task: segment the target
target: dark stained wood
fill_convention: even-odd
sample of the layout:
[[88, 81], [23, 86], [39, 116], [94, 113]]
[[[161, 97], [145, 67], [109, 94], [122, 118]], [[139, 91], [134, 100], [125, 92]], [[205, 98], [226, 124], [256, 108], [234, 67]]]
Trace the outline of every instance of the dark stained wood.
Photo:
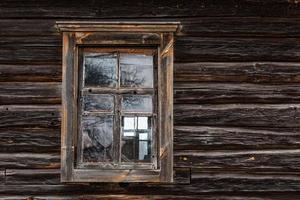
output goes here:
[[254, 150], [226, 151], [192, 151], [188, 150], [184, 151], [179, 151], [175, 152], [174, 158], [174, 162], [176, 167], [188, 167], [205, 169], [230, 170], [262, 171], [266, 173], [273, 171], [277, 171], [283, 174], [286, 172], [299, 171], [299, 149], [293, 150]]
[[59, 153], [8, 153], [0, 153], [0, 168], [13, 169], [45, 169], [43, 168], [50, 169], [56, 169], [60, 167], [60, 158]]
[[34, 185], [38, 184], [41, 185], [48, 185], [59, 184], [60, 182], [60, 170], [58, 169], [30, 169], [31, 170], [25, 169], [27, 170], [21, 169], [10, 169], [6, 171], [5, 185], [16, 185], [29, 184]]
[[[249, 17], [216, 17], [212, 18], [206, 17], [190, 17], [178, 18], [171, 17], [169, 18], [152, 18], [151, 21], [180, 21], [182, 25], [182, 29], [178, 35], [183, 36], [205, 37], [210, 36], [216, 37], [241, 36], [250, 37], [248, 36], [263, 37], [299, 37], [300, 29], [300, 23], [298, 18], [271, 18]], [[46, 19], [0, 19], [0, 26], [2, 27], [0, 35], [7, 39], [0, 41], [5, 44], [9, 42], [17, 44], [20, 42], [28, 41], [32, 40], [32, 43], [38, 43], [42, 44], [43, 40], [49, 42], [46, 44], [58, 44], [56, 43], [62, 39], [54, 26], [56, 20], [54, 19], [44, 18]], [[147, 18], [140, 18], [140, 20], [147, 20]], [[14, 42], [13, 38], [19, 42]], [[52, 39], [53, 43], [49, 43]], [[135, 21], [135, 18], [130, 20]]]
[[31, 64], [0, 64], [0, 82], [9, 82], [7, 81], [15, 82], [19, 81], [20, 82], [30, 81], [32, 82], [36, 81], [37, 82], [57, 82], [61, 81], [61, 65], [59, 64], [36, 64]]
[[10, 64], [14, 64], [36, 62], [58, 63], [62, 62], [61, 61], [61, 48], [57, 47], [27, 47], [29, 46], [23, 47], [18, 47], [15, 45], [12, 47], [0, 47], [0, 63]]
[[258, 60], [265, 61], [300, 61], [299, 51], [300, 53], [300, 44], [297, 38], [243, 38], [231, 37], [221, 38], [199, 37], [179, 37], [176, 39], [175, 56], [175, 62], [205, 62], [210, 61], [214, 62], [219, 61], [221, 62], [226, 61], [254, 61]]
[[174, 106], [174, 121], [175, 125], [200, 125], [235, 126], [258, 127], [300, 127], [300, 108], [298, 104], [285, 104], [281, 105], [267, 104], [226, 104], [224, 105], [178, 105]]
[[203, 171], [193, 171], [192, 181], [191, 184], [174, 185], [140, 184], [129, 184], [126, 186], [115, 184], [102, 183], [91, 185], [85, 185], [81, 184], [73, 185], [72, 184], [66, 185], [5, 185], [7, 186], [0, 185], [0, 194], [3, 195], [35, 195], [33, 196], [54, 194], [59, 195], [74, 195], [105, 194], [109, 193], [115, 195], [119, 194], [146, 195], [180, 195], [184, 194], [187, 196], [191, 195], [210, 194], [218, 195], [216, 193], [226, 192], [228, 196], [232, 192], [238, 191], [241, 196], [243, 192], [252, 192], [259, 196], [259, 192], [268, 192], [273, 195], [280, 194], [287, 192], [291, 193], [299, 191], [299, 176], [291, 175], [292, 176], [271, 175], [258, 175], [238, 173], [210, 173]]
[[[30, 199], [49, 200], [68, 199], [137, 199], [154, 199], [253, 200], [292, 200], [300, 199], [299, 140], [299, 118], [300, 46], [300, 2], [295, 0], [232, 0], [224, 1], [200, 0], [180, 1], [176, 0], [156, 1], [107, 1], [81, 0], [71, 1], [33, 0], [1, 0], [0, 5], [0, 102], [0, 190], [0, 199], [11, 200]], [[174, 164], [181, 167], [174, 169], [174, 184], [117, 184], [105, 183], [83, 184], [65, 184], [60, 182], [60, 101], [61, 97], [59, 89], [62, 79], [61, 60], [62, 38], [54, 26], [56, 20], [75, 20], [96, 21], [110, 20], [115, 21], [180, 21], [182, 25], [180, 33], [176, 37], [174, 74], [175, 92]], [[132, 38], [133, 42], [142, 41], [142, 38]]]
[[4, 105], [11, 104], [59, 104], [61, 101], [61, 84], [57, 83], [45, 82], [10, 82], [8, 83], [0, 82], [0, 104]]
[[189, 83], [185, 84], [176, 84], [174, 92], [174, 104], [203, 104], [207, 103], [212, 104], [239, 103], [300, 103], [300, 87], [298, 84], [290, 85], [268, 85], [246, 84], [237, 84], [215, 83]]
[[[7, 169], [5, 175], [5, 184], [8, 185], [59, 185], [60, 183], [60, 169]], [[176, 184], [188, 184], [190, 183], [191, 175], [190, 168], [175, 168], [174, 171], [175, 171], [174, 178]], [[3, 172], [3, 183], [4, 181], [4, 170]]]
[[[188, 195], [95, 195], [63, 196], [35, 196], [34, 199], [39, 200], [79, 200], [83, 199], [88, 200], [98, 200], [102, 199], [109, 200], [143, 200], [147, 199], [160, 200], [166, 200], [164, 199], [173, 200], [181, 199], [184, 200], [213, 200], [217, 199], [224, 200], [283, 200], [298, 199], [300, 196], [299, 194], [289, 192], [289, 194], [285, 194], [259, 193], [255, 194], [251, 193], [236, 194], [214, 194], [192, 195], [186, 196]], [[3, 198], [4, 200], [8, 200], [8, 197], [7, 198]], [[9, 199], [10, 200], [14, 199]], [[20, 199], [15, 199], [18, 200]]]
[[[300, 61], [299, 51], [300, 51], [299, 39], [295, 38], [234, 38], [236, 37], [228, 38], [214, 38], [210, 37], [206, 38], [202, 37], [179, 37], [176, 39], [175, 54], [175, 62], [201, 62], [214, 61], [212, 62], [221, 61], [251, 61], [255, 60], [268, 61]], [[30, 61], [49, 62], [57, 62], [61, 61], [61, 48], [53, 46], [34, 46], [32, 47], [19, 45], [21, 46], [5, 47], [0, 48], [0, 62], [26, 62]]]
[[39, 127], [52, 128], [56, 128], [60, 126], [60, 106], [56, 105], [45, 105], [41, 106], [27, 105], [7, 105], [5, 106], [0, 106], [0, 113], [1, 121], [0, 128], [15, 127]]
[[216, 37], [241, 36], [248, 37], [252, 36], [259, 37], [299, 37], [299, 32], [300, 24], [298, 18], [272, 18], [240, 17], [216, 17], [212, 18], [208, 17], [200, 17], [196, 18], [180, 18], [182, 25], [182, 29], [179, 35], [188, 36], [203, 37], [212, 36]]
[[18, 153], [24, 152], [45, 153], [60, 152], [60, 129], [40, 128], [0, 128], [0, 152], [4, 153], [7, 152], [20, 152]]
[[199, 150], [212, 149], [219, 150], [240, 149], [238, 150], [247, 149], [257, 150], [270, 149], [298, 149], [300, 141], [300, 130], [297, 128], [269, 128], [263, 129], [263, 128], [231, 127], [224, 127], [202, 126], [174, 126], [174, 144], [175, 152], [182, 150], [190, 150], [188, 149]]
[[188, 83], [195, 82], [227, 82], [238, 83], [242, 82], [253, 83], [270, 83], [274, 84], [287, 83], [300, 83], [300, 63], [290, 63], [286, 62], [282, 63], [266, 62], [254, 62], [228, 63], [206, 62], [200, 62], [198, 63], [175, 63], [174, 80], [176, 82], [184, 82]]
[[0, 185], [6, 184], [5, 183], [5, 168], [1, 169], [0, 167]]
[[285, 0], [275, 1], [271, 0], [261, 1], [249, 1], [245, 0], [239, 1], [230, 0], [225, 2], [223, 1], [213, 1], [205, 0], [200, 2], [196, 0], [185, 2], [186, 1], [180, 2], [174, 0], [162, 1], [131, 1], [120, 6], [120, 1], [116, 1], [112, 2], [107, 0], [98, 2], [99, 1], [87, 0], [88, 1], [78, 0], [71, 3], [65, 1], [59, 2], [53, 2], [50, 4], [46, 1], [6, 1], [1, 2], [0, 17], [3, 18], [76, 18], [90, 19], [105, 18], [113, 18], [117, 19], [122, 18], [153, 17], [165, 17], [176, 16], [180, 17], [189, 16], [260, 16], [285, 17], [295, 17], [299, 16], [299, 9], [298, 2]]

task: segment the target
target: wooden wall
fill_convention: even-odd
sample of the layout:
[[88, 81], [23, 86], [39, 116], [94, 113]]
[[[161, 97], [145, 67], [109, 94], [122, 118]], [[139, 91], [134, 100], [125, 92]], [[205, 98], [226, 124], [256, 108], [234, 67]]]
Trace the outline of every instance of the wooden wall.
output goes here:
[[[37, 200], [52, 199], [182, 199], [225, 200], [300, 199], [300, 2], [296, 0], [162, 0], [132, 1], [98, 0], [67, 1], [41, 0], [0, 0], [0, 199], [33, 199]], [[182, 32], [176, 37], [175, 57], [174, 123], [174, 157], [176, 177], [176, 183], [167, 185], [147, 184], [80, 184], [65, 185], [60, 183], [60, 124], [61, 84], [61, 37], [54, 27], [55, 20], [85, 20], [174, 20], [181, 21], [183, 25]]]

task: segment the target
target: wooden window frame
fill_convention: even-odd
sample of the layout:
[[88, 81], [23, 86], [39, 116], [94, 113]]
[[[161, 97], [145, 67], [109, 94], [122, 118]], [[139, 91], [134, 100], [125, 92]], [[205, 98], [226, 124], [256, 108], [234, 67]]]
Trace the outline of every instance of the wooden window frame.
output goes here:
[[[107, 22], [61, 21], [56, 23], [56, 27], [63, 34], [63, 49], [62, 66], [63, 70], [62, 79], [62, 113], [61, 144], [61, 182], [157, 182], [166, 183], [173, 182], [173, 52], [174, 34], [180, 27], [178, 22]], [[132, 47], [133, 49], [151, 47], [157, 50], [157, 120], [157, 169], [80, 169], [75, 167], [76, 155], [78, 112], [79, 64], [80, 54], [79, 49], [82, 47], [92, 47], [90, 46], [117, 48], [121, 46]]]

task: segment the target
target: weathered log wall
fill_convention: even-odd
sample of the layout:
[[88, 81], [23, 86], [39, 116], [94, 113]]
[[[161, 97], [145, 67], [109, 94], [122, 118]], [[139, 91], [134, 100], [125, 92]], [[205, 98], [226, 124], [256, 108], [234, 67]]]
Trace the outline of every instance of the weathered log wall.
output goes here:
[[[197, 199], [210, 200], [214, 199], [235, 200], [249, 199], [254, 200], [300, 199], [300, 2], [295, 0], [230, 0], [226, 1], [204, 0], [129, 1], [87, 0], [68, 1], [30, 0], [1, 0], [0, 6], [0, 199], [137, 199]], [[174, 149], [175, 183], [167, 185], [151, 184], [61, 184], [59, 180], [60, 156], [61, 53], [61, 37], [54, 27], [55, 20], [143, 20], [182, 21], [182, 30], [176, 37], [175, 51], [174, 126]]]

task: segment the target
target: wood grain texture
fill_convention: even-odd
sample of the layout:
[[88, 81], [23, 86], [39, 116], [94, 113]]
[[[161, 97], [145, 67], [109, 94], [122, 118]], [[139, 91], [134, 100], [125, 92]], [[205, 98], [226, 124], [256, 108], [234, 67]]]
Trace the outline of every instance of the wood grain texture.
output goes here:
[[59, 153], [40, 153], [0, 153], [0, 168], [13, 169], [56, 169], [60, 167], [60, 158]]
[[35, 127], [56, 128], [60, 126], [60, 106], [56, 105], [45, 105], [41, 106], [35, 105], [7, 105], [3, 106], [0, 106], [0, 117], [1, 121], [0, 128], [15, 127]]
[[274, 149], [299, 149], [300, 138], [299, 129], [297, 128], [264, 128], [266, 129], [260, 128], [234, 127], [224, 127], [202, 126], [174, 126], [174, 144], [175, 152], [182, 150], [187, 150], [191, 149], [196, 150], [234, 150], [234, 149], [238, 150], [249, 149], [253, 150]]
[[0, 63], [11, 64], [29, 63], [33, 62], [40, 63], [61, 63], [61, 47], [51, 46], [50, 48], [49, 46], [37, 47], [26, 46], [24, 47], [15, 45], [12, 47], [0, 47]]
[[300, 63], [291, 63], [287, 62], [283, 63], [273, 62], [238, 62], [233, 63], [211, 62], [197, 62], [195, 63], [175, 63], [174, 68], [174, 79], [175, 83], [179, 83], [206, 82], [216, 82], [239, 83], [243, 82], [246, 83], [269, 83], [275, 84], [300, 83]]
[[19, 63], [21, 64], [0, 64], [0, 82], [27, 82], [25, 81], [32, 82], [57, 82], [61, 81], [61, 65], [59, 64], [34, 64], [36, 63], [25, 64]]
[[244, 192], [251, 192], [257, 194], [260, 192], [268, 192], [273, 195], [285, 193], [289, 192], [290, 193], [299, 191], [299, 176], [291, 175], [292, 176], [271, 175], [257, 175], [257, 176], [249, 174], [248, 175], [237, 173], [215, 173], [201, 172], [194, 171], [191, 184], [175, 185], [176, 184], [171, 185], [141, 184], [135, 184], [131, 183], [125, 186], [117, 184], [105, 184], [101, 183], [92, 185], [84, 185], [82, 184], [72, 185], [5, 185], [7, 186], [0, 185], [0, 194], [3, 195], [47, 195], [51, 194], [62, 195], [86, 195], [107, 194], [107, 193], [116, 195], [120, 194], [133, 195], [180, 195], [184, 194], [187, 196], [191, 195], [210, 194], [219, 195], [215, 193], [227, 193], [227, 195], [232, 194], [237, 191], [240, 195]]
[[[176, 35], [183, 36], [205, 37], [210, 36], [216, 37], [241, 36], [250, 37], [248, 36], [259, 37], [299, 37], [300, 23], [298, 18], [271, 18], [249, 17], [216, 17], [212, 18], [206, 17], [190, 17], [185, 17], [152, 18], [151, 21], [181, 21], [181, 31]], [[33, 41], [32, 43], [40, 41], [48, 41], [48, 45], [52, 39], [53, 45], [62, 40], [54, 26], [56, 19], [46, 18], [42, 19], [0, 19], [0, 25], [2, 28], [0, 34], [6, 40], [1, 40], [1, 43], [6, 44], [10, 42], [18, 44], [11, 39], [13, 38], [20, 41], [17, 42]], [[146, 18], [139, 18], [139, 20], [150, 20]], [[131, 21], [136, 21], [136, 19], [128, 19]], [[116, 20], [110, 19], [111, 22]], [[109, 21], [106, 18], [105, 21]]]
[[[60, 183], [60, 169], [7, 169], [5, 173], [6, 176], [4, 177], [4, 170], [3, 173], [3, 178], [6, 178], [5, 179], [5, 184], [8, 185], [59, 185]], [[175, 168], [174, 171], [174, 179], [175, 183], [179, 185], [184, 184], [189, 184], [190, 182], [191, 177], [190, 170], [189, 168]], [[118, 183], [117, 183], [113, 185], [118, 185]]]
[[27, 170], [21, 169], [8, 169], [7, 171], [6, 169], [5, 184], [8, 185], [19, 185], [26, 184], [37, 185], [35, 184], [42, 185], [47, 185], [60, 184], [60, 170], [58, 169], [29, 169], [31, 170], [25, 169]]
[[[219, 61], [219, 62], [228, 61], [252, 61], [256, 60], [267, 61], [300, 61], [300, 48], [299, 39], [295, 38], [238, 38], [234, 37], [228, 38], [196, 37], [179, 37], [176, 39], [175, 50], [175, 62], [205, 62], [210, 61], [214, 62]], [[44, 46], [31, 44], [31, 46], [15, 45], [12, 47], [0, 47], [0, 62], [26, 62], [30, 61], [41, 62], [61, 62], [61, 47], [59, 46], [48, 45]]]
[[5, 183], [5, 168], [1, 169], [3, 168], [0, 168], [0, 185], [6, 184]]
[[0, 152], [2, 153], [11, 152], [9, 153], [17, 152], [21, 153], [22, 152], [45, 153], [60, 152], [60, 129], [42, 128], [0, 128]]
[[174, 121], [175, 125], [202, 125], [225, 126], [231, 126], [260, 127], [299, 127], [300, 113], [300, 108], [298, 104], [284, 104], [280, 105], [268, 104], [239, 104], [209, 105], [203, 104], [205, 105], [178, 105], [174, 106]]
[[214, 62], [231, 61], [257, 61], [255, 60], [264, 61], [300, 61], [300, 44], [296, 38], [244, 38], [231, 37], [221, 38], [199, 37], [179, 37], [176, 39], [175, 56], [175, 62], [205, 62], [210, 61]]
[[78, 0], [71, 3], [63, 1], [61, 2], [53, 2], [50, 4], [45, 1], [7, 1], [1, 2], [0, 17], [5, 18], [86, 18], [90, 19], [95, 18], [127, 18], [148, 17], [193, 16], [260, 16], [283, 17], [295, 17], [299, 16], [299, 12], [298, 2], [285, 0], [275, 1], [270, 0], [262, 1], [249, 1], [245, 0], [239, 1], [230, 0], [225, 2], [221, 1], [213, 1], [205, 0], [200, 2], [196, 0], [187, 2], [183, 1], [178, 2], [174, 0], [163, 1], [133, 1], [120, 5], [121, 1], [115, 1], [113, 2], [106, 0], [100, 2], [91, 0], [84, 1], [82, 0]]
[[[79, 200], [83, 199], [88, 200], [127, 200], [125, 199], [132, 200], [143, 200], [147, 199], [160, 200], [166, 200], [164, 199], [173, 200], [181, 199], [184, 200], [217, 200], [215, 199], [222, 200], [283, 200], [298, 199], [300, 195], [296, 193], [282, 194], [274, 194], [264, 192], [266, 193], [259, 193], [255, 194], [251, 193], [235, 194], [229, 195], [231, 194], [214, 194], [192, 195], [188, 195], [190, 196], [184, 195], [95, 195], [63, 196], [35, 196], [33, 200]], [[12, 200], [14, 199], [9, 199]], [[15, 199], [18, 200], [20, 199]]]
[[175, 84], [174, 97], [174, 104], [203, 104], [207, 103], [212, 104], [240, 103], [300, 103], [300, 87], [298, 84], [290, 85], [269, 85], [247, 84], [237, 84], [215, 83], [189, 83], [185, 84]]
[[4, 105], [11, 104], [59, 104], [61, 101], [61, 83], [43, 82], [7, 82], [9, 83], [0, 82], [0, 104]]
[[277, 171], [283, 174], [287, 172], [299, 171], [299, 149], [293, 150], [251, 150], [229, 151], [196, 151], [192, 150], [180, 151], [175, 152], [174, 158], [174, 162], [176, 167], [188, 167], [206, 169], [215, 169], [223, 171], [229, 170], [259, 171], [263, 171], [266, 173], [273, 171]]

